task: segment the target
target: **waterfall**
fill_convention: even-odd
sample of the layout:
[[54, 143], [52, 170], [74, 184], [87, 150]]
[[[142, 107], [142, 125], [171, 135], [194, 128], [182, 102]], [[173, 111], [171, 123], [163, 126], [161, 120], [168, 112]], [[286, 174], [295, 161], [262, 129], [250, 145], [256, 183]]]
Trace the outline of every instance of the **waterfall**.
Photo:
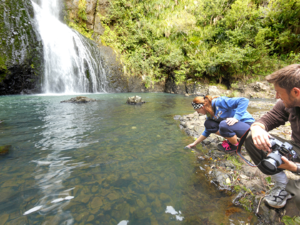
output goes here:
[[93, 42], [89, 40], [77, 32], [71, 29], [65, 24], [59, 21], [60, 9], [60, 0], [39, 0], [39, 4], [33, 2], [33, 4], [35, 15], [35, 21], [39, 32], [43, 42], [44, 52], [44, 63], [45, 67], [43, 80], [42, 83], [42, 89], [43, 93], [61, 93], [65, 94], [105, 92], [107, 83], [106, 74], [101, 62], [100, 51]]

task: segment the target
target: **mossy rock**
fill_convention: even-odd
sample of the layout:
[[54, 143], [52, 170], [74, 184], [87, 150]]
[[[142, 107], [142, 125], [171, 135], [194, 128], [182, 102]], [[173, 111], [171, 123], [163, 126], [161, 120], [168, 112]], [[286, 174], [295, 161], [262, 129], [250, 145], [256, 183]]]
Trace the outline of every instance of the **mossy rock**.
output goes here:
[[30, 0], [17, 0], [13, 1], [7, 0], [3, 0], [0, 5], [0, 15], [5, 15], [0, 22], [0, 95], [39, 92], [34, 90], [40, 89], [40, 78], [43, 72], [43, 50], [42, 43], [33, 25], [33, 21], [34, 13], [32, 3]]
[[10, 150], [11, 152], [11, 147], [13, 146], [10, 145], [3, 145], [5, 146], [0, 146], [0, 155], [5, 155], [9, 154]]

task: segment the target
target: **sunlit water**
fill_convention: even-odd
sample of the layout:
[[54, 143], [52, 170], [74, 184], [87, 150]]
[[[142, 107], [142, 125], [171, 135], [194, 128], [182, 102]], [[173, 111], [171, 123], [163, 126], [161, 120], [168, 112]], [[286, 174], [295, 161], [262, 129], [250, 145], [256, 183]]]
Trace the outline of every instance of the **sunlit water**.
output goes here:
[[95, 94], [86, 96], [100, 101], [84, 104], [59, 103], [74, 96], [1, 96], [0, 101], [0, 119], [4, 121], [0, 126], [0, 145], [12, 145], [12, 151], [6, 156], [0, 156], [0, 224], [85, 224], [118, 225], [211, 224], [241, 224], [248, 223], [255, 224], [256, 216], [243, 210], [235, 210], [237, 213], [226, 213], [232, 206], [232, 197], [219, 192], [214, 185], [209, 183], [205, 176], [205, 172], [200, 169], [201, 163], [197, 162], [194, 152], [182, 149], [193, 140], [179, 129], [178, 122], [173, 119], [174, 115], [182, 115], [194, 112], [190, 104], [192, 99], [177, 95], [151, 93], [153, 94], [138, 94], [147, 102], [139, 107], [125, 104], [127, 98], [134, 94]]

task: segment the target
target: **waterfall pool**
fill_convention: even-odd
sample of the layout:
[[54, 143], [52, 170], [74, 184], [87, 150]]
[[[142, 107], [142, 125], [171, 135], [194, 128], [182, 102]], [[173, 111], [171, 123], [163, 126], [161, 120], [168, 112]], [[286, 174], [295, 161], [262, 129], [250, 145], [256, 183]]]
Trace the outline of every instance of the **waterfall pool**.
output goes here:
[[95, 94], [83, 95], [100, 101], [83, 104], [59, 103], [76, 96], [66, 96], [60, 95], [52, 96], [38, 95], [0, 96], [1, 109], [0, 114], [0, 145], [12, 145], [9, 155], [0, 156], [0, 224], [53, 224], [145, 225], [206, 224], [254, 224], [258, 221], [254, 215], [241, 209], [229, 214], [224, 212], [231, 206], [232, 197], [218, 191], [213, 184], [209, 183], [202, 172], [193, 152], [183, 148], [194, 140], [180, 130], [177, 121], [173, 120], [174, 115], [182, 115], [194, 112], [191, 106], [192, 97], [159, 93], [138, 93], [147, 102], [141, 106], [125, 105], [127, 98], [137, 94], [131, 93], [122, 94]]

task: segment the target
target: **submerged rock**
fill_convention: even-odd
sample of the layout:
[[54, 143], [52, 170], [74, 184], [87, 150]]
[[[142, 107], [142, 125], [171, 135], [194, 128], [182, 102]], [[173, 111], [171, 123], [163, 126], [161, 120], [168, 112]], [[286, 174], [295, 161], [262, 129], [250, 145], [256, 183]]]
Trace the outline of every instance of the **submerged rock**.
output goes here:
[[0, 155], [4, 155], [8, 154], [11, 149], [11, 145], [6, 145], [4, 146], [0, 146]]
[[145, 103], [145, 100], [144, 102], [140, 96], [131, 96], [133, 97], [129, 97], [126, 102], [128, 104], [133, 105], [137, 105]]
[[98, 101], [95, 99], [93, 99], [82, 96], [77, 96], [77, 97], [69, 99], [70, 100], [61, 101], [61, 103], [85, 103]]

